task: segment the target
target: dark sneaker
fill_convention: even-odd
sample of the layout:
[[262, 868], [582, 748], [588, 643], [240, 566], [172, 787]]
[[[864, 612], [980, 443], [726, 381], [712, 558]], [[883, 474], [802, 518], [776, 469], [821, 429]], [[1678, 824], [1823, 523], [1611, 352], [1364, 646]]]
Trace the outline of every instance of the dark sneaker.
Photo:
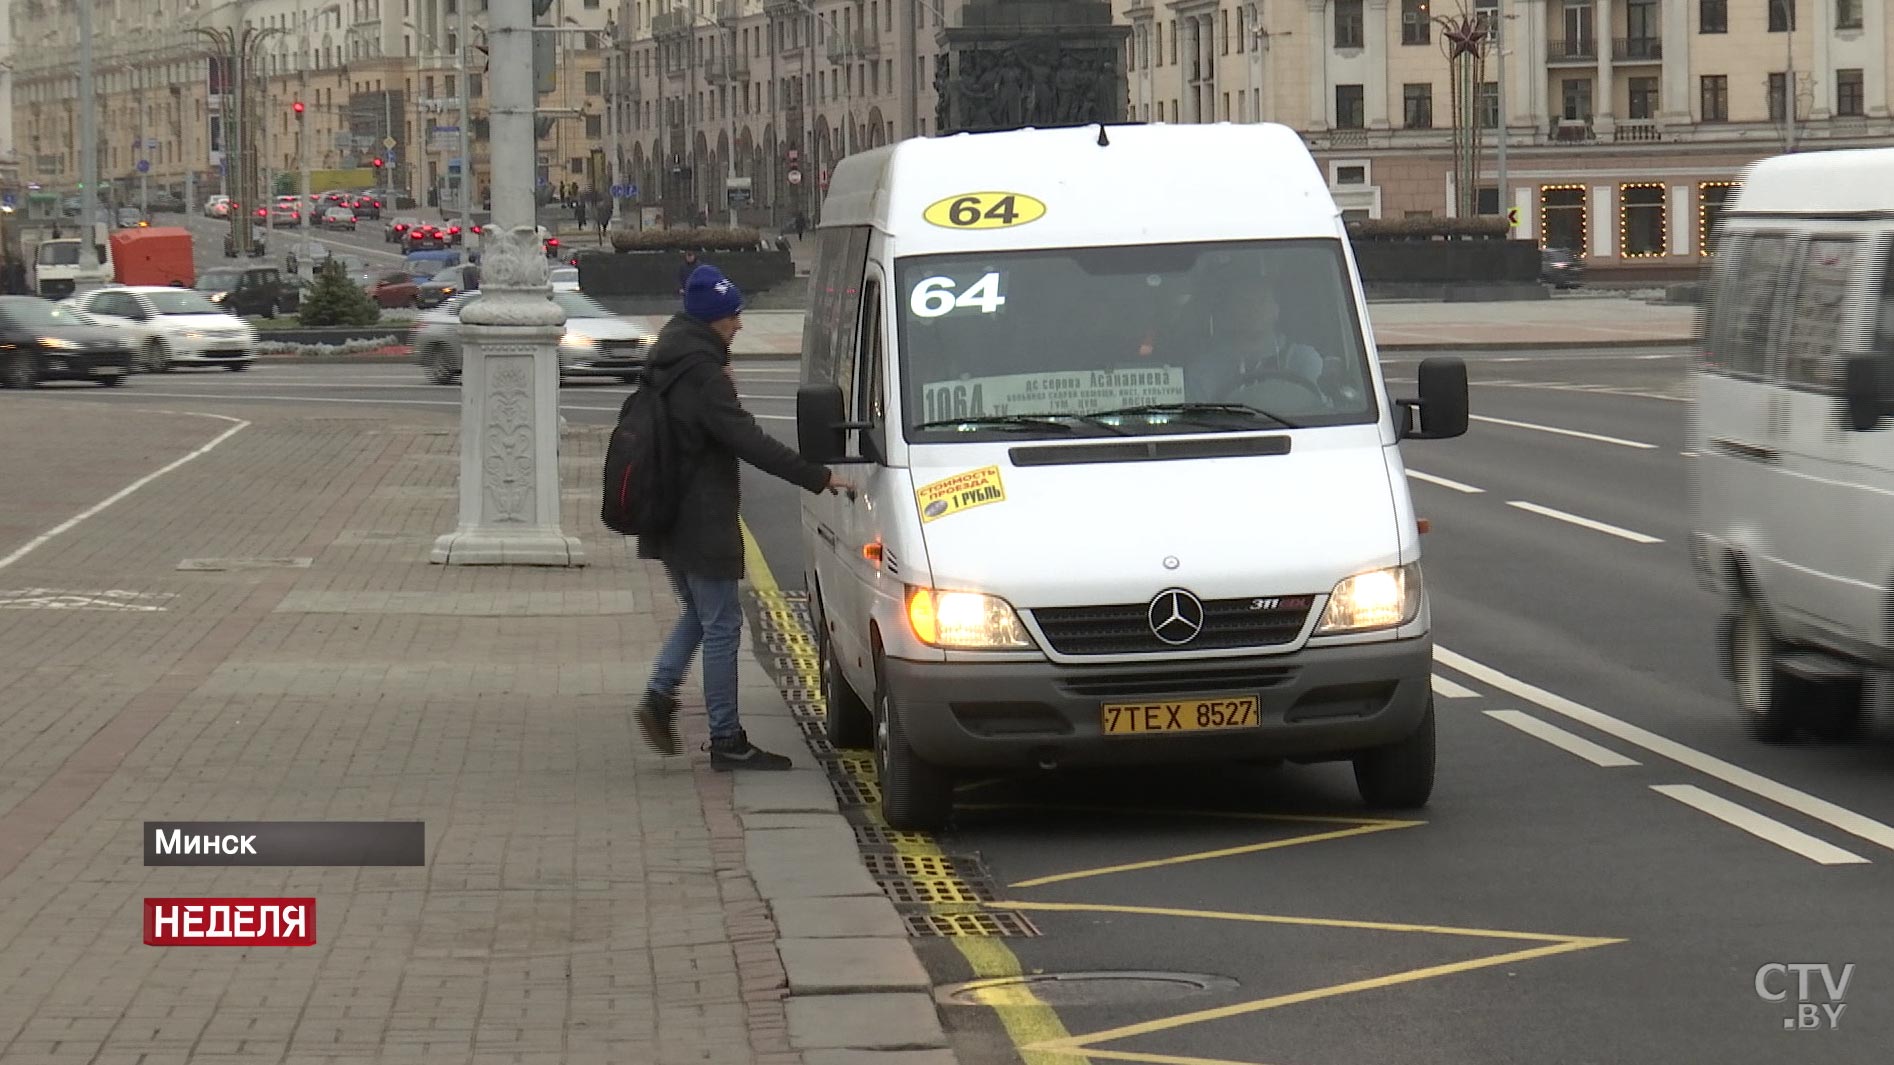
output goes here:
[[793, 768], [791, 758], [765, 751], [751, 744], [744, 733], [740, 732], [733, 737], [714, 739], [708, 744], [712, 768], [721, 771], [741, 769], [756, 770], [787, 770]]
[[680, 753], [681, 748], [676, 725], [679, 702], [673, 694], [652, 690], [647, 690], [638, 710], [639, 723], [647, 744], [659, 755], [674, 756]]

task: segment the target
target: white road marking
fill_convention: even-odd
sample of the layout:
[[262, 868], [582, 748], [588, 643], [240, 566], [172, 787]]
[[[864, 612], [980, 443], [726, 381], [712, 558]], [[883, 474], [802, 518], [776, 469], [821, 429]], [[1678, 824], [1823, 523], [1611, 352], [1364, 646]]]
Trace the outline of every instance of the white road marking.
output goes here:
[[[234, 402], [251, 401], [277, 401], [297, 403], [327, 403], [369, 405], [397, 405], [451, 407], [457, 408], [463, 405], [460, 400], [379, 399], [260, 394], [244, 392], [206, 393], [184, 393], [140, 391], [125, 397], [131, 399], [147, 396], [153, 397], [221, 400]], [[595, 406], [561, 402], [560, 410], [595, 411], [617, 413], [619, 406]], [[759, 420], [796, 421], [794, 415], [752, 414]]]
[[231, 417], [197, 412], [168, 412], [188, 414], [236, 423], [204, 445], [184, 456], [140, 478], [111, 496], [42, 534], [0, 559], [0, 570], [10, 566], [41, 546], [115, 504], [164, 475], [208, 453], [226, 440], [250, 425], [249, 421]]
[[1473, 494], [1484, 493], [1483, 489], [1445, 478], [1420, 472], [1409, 468], [1405, 473], [1410, 477], [1425, 482], [1464, 493]]
[[1509, 500], [1508, 504], [1517, 508], [1589, 529], [1605, 533], [1643, 544], [1663, 543], [1661, 539], [1559, 510], [1520, 500]]
[[1679, 453], [1681, 457], [1690, 458], [1698, 457], [1697, 452], [1685, 450], [1687, 451], [1680, 451]]
[[1477, 692], [1435, 673], [1432, 677], [1432, 691], [1441, 698], [1463, 698], [1478, 697]]
[[1668, 796], [1771, 843], [1823, 865], [1870, 864], [1867, 859], [1726, 799], [1692, 785], [1652, 785], [1652, 790]]
[[[265, 386], [252, 385], [249, 387], [287, 387], [312, 390], [329, 389], [341, 391], [423, 391], [435, 393], [457, 392], [457, 386], [440, 386], [428, 382], [372, 381], [368, 379], [354, 379], [342, 381], [328, 381], [276, 378], [272, 377]], [[570, 389], [568, 394], [581, 397], [592, 396], [629, 396], [630, 389], [616, 386], [599, 387], [584, 383], [575, 385], [569, 382], [561, 390]], [[780, 402], [794, 401], [793, 395], [739, 393], [739, 399]], [[243, 383], [231, 382], [229, 396], [245, 395]]]
[[1721, 781], [1894, 852], [1894, 827], [1715, 757], [1516, 678], [1436, 644], [1435, 657], [1440, 664], [1546, 709]]
[[1657, 445], [1615, 437], [1568, 429], [1478, 415], [1470, 415], [1471, 420], [1584, 439], [1637, 449], [1655, 449]]
[[1523, 712], [1512, 710], [1488, 710], [1488, 715], [1525, 733], [1602, 767], [1612, 768], [1640, 765], [1635, 760]]

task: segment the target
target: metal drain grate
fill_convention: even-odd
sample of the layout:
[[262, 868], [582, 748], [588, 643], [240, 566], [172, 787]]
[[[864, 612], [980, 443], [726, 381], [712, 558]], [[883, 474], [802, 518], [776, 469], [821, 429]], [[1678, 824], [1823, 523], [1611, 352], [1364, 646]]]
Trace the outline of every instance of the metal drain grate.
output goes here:
[[992, 901], [996, 897], [992, 887], [988, 882], [973, 880], [875, 878], [884, 892], [897, 905], [922, 905], [978, 903]]
[[870, 876], [880, 879], [947, 880], [985, 880], [986, 876], [977, 859], [967, 856], [869, 852], [862, 855]]
[[815, 659], [817, 650], [814, 638], [800, 632], [771, 630], [761, 634], [764, 642], [772, 653], [790, 655]]
[[968, 913], [911, 913], [902, 915], [910, 936], [930, 937], [1033, 938], [1042, 934], [1023, 914], [1012, 911], [985, 911]]
[[876, 780], [877, 777], [872, 756], [866, 753], [852, 752], [838, 756], [835, 769], [848, 773], [858, 780]]
[[857, 824], [853, 826], [859, 847], [889, 848], [902, 845], [925, 845], [934, 842], [927, 833], [895, 830], [878, 825]]
[[762, 624], [780, 631], [789, 632], [805, 633], [811, 628], [809, 615], [806, 609], [797, 609], [781, 607], [762, 607], [759, 612]]
[[880, 804], [880, 797], [878, 787], [872, 783], [840, 778], [831, 775], [830, 784], [840, 806], [872, 806]]
[[775, 670], [786, 672], [796, 679], [809, 678], [808, 683], [812, 686], [818, 668], [816, 656], [811, 655], [779, 655], [772, 658]]

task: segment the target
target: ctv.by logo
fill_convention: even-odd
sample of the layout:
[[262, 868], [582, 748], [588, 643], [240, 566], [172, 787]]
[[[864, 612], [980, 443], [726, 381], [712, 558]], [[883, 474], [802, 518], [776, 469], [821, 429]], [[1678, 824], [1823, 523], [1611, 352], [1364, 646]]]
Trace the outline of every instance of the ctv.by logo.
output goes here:
[[[1792, 989], [1795, 993], [1794, 1014], [1783, 1018], [1782, 1027], [1786, 1030], [1835, 1030], [1846, 1007], [1842, 1000], [1851, 981], [1855, 964], [1842, 965], [1838, 977], [1827, 963], [1770, 963], [1759, 968], [1755, 975], [1755, 989], [1761, 999], [1771, 1002], [1786, 1002]], [[1811, 977], [1819, 973], [1821, 988], [1811, 987]], [[1826, 996], [1817, 1002], [1811, 991], [1822, 991]]]

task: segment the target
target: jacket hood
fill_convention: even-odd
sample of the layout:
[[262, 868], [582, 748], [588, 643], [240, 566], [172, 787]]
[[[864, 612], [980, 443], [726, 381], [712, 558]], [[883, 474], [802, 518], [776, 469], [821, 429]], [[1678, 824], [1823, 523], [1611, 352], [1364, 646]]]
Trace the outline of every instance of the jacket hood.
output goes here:
[[681, 313], [672, 317], [661, 330], [646, 359], [647, 375], [653, 386], [661, 387], [702, 365], [721, 369], [728, 361], [728, 348], [719, 336], [706, 324]]

